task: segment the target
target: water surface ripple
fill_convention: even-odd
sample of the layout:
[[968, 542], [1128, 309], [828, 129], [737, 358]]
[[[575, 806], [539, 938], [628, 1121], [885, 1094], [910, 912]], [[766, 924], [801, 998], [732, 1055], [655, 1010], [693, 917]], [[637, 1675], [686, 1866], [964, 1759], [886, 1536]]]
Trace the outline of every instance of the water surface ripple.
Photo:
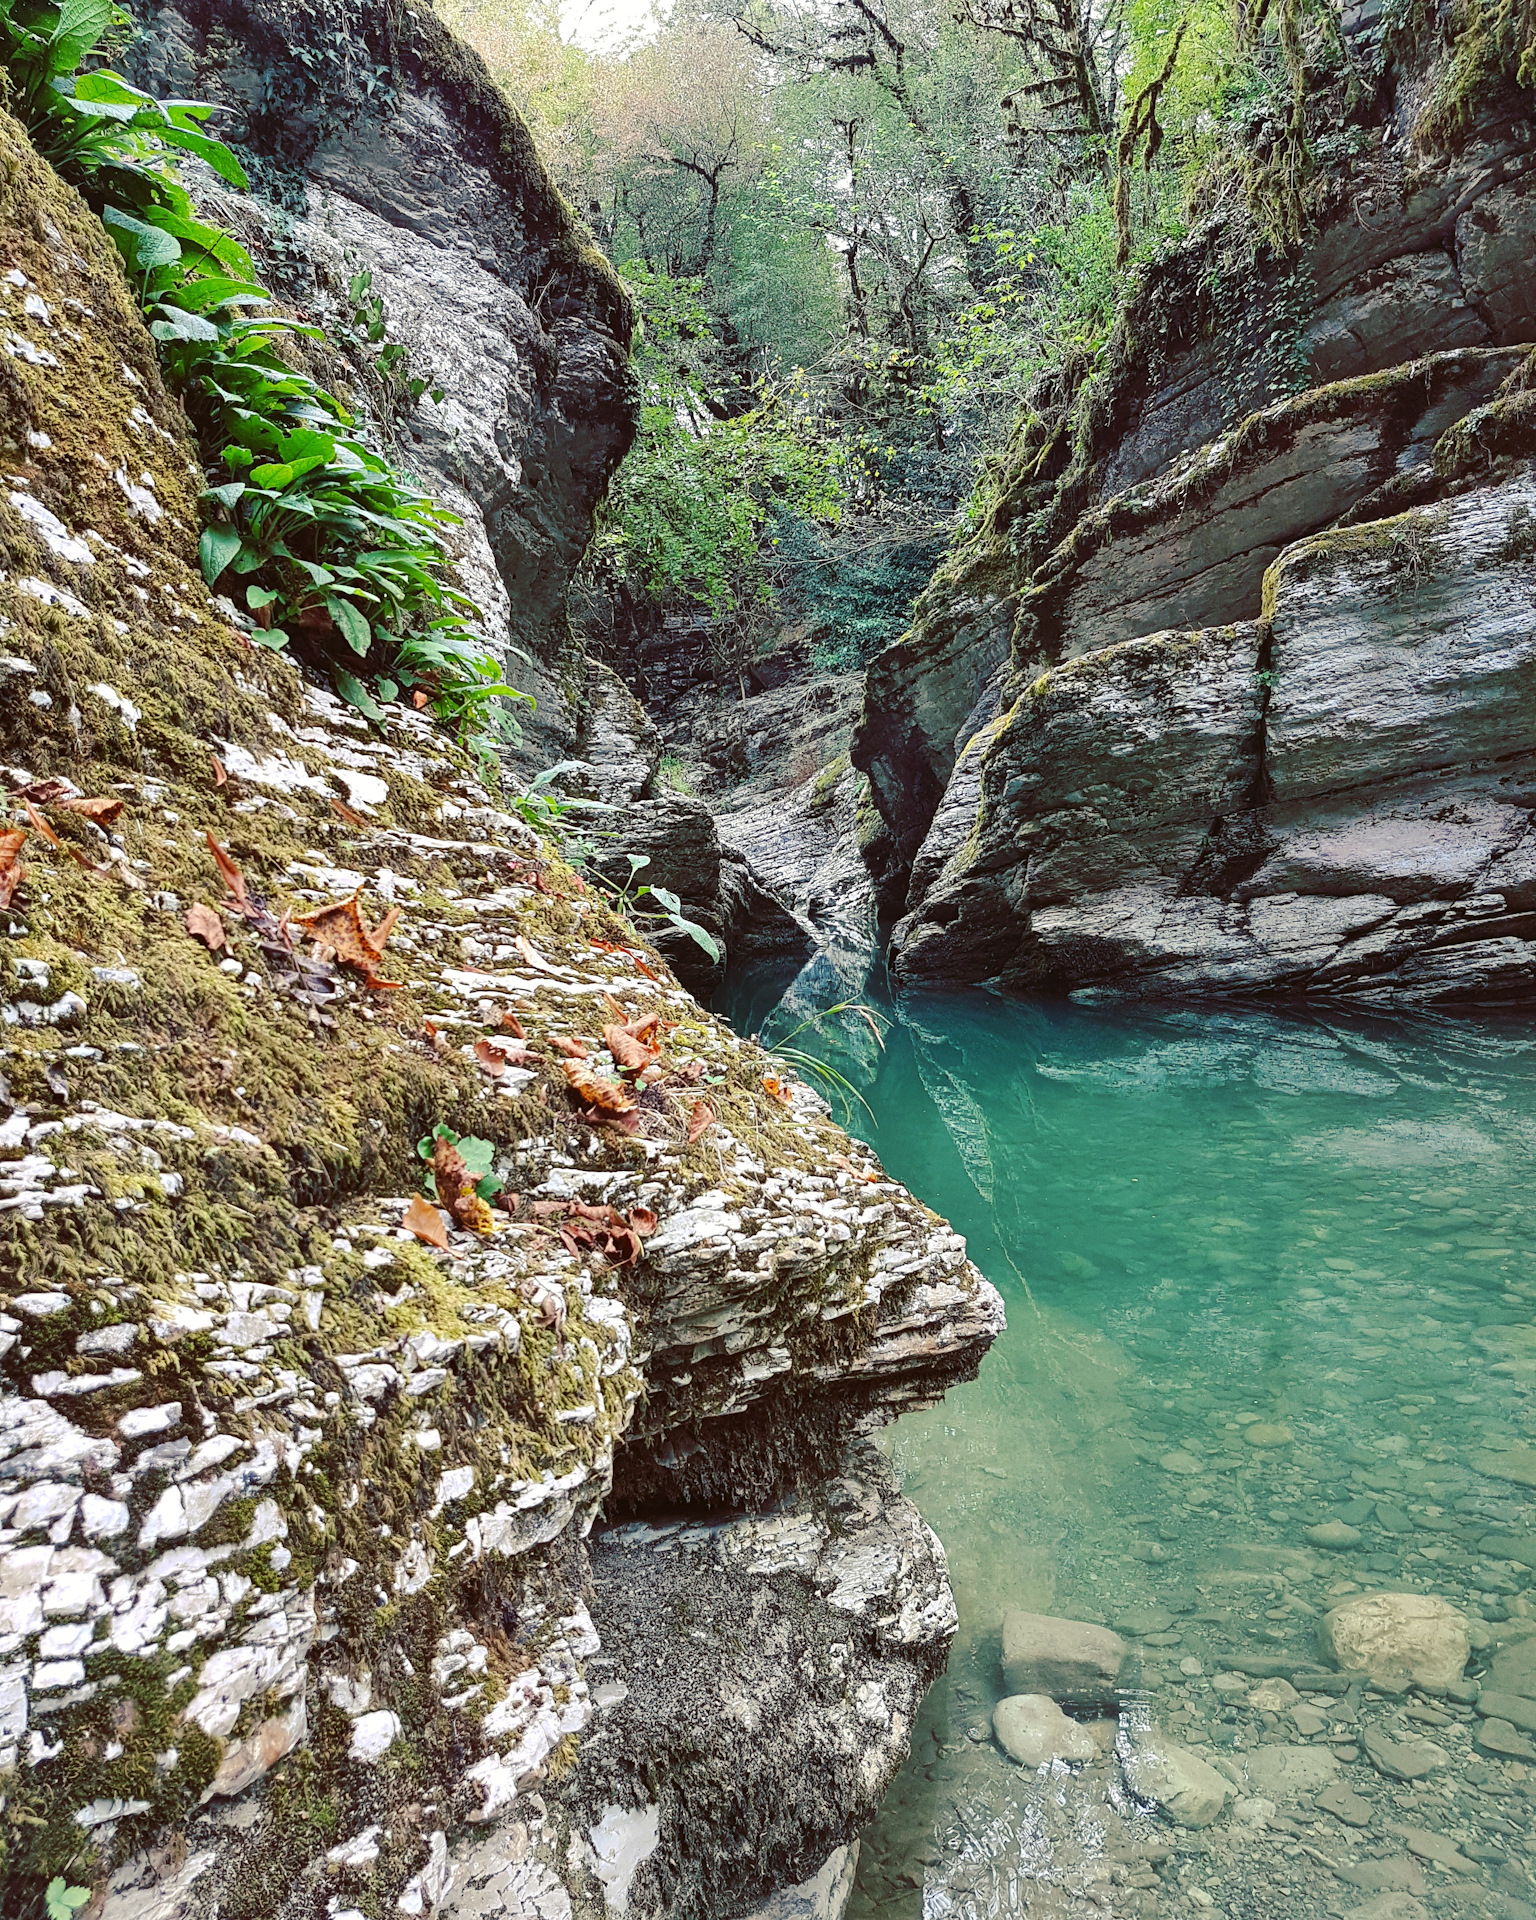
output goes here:
[[[1415, 1919], [1428, 1909], [1530, 1920], [1535, 1754], [1517, 1729], [1506, 1753], [1470, 1700], [1289, 1686], [1315, 1667], [1319, 1615], [1361, 1589], [1432, 1591], [1466, 1610], [1477, 1642], [1469, 1676], [1536, 1629], [1529, 1589], [1536, 1557], [1532, 1191], [1536, 1157], [1536, 1041], [1520, 1026], [1342, 1024], [1225, 1012], [1124, 1012], [1024, 1005], [972, 993], [903, 1002], [883, 1057], [863, 1084], [874, 1115], [851, 1114], [893, 1173], [954, 1222], [1008, 1302], [1009, 1326], [975, 1382], [885, 1435], [907, 1489], [946, 1543], [962, 1622], [948, 1673], [928, 1697], [906, 1767], [865, 1839], [850, 1920], [1161, 1914], [1218, 1920]], [[1096, 1725], [1104, 1757], [1073, 1769], [1022, 1770], [992, 1740], [1003, 1612], [1012, 1607], [1117, 1625], [1133, 1647], [1121, 1720]], [[1127, 1796], [1113, 1748], [1133, 1713], [1222, 1767], [1236, 1789], [1224, 1818], [1197, 1832], [1173, 1826]], [[1397, 1778], [1370, 1755], [1428, 1739], [1441, 1757], [1415, 1780]], [[1333, 1520], [1359, 1543], [1327, 1550], [1308, 1531]], [[1317, 1806], [1320, 1788], [1353, 1818]]]

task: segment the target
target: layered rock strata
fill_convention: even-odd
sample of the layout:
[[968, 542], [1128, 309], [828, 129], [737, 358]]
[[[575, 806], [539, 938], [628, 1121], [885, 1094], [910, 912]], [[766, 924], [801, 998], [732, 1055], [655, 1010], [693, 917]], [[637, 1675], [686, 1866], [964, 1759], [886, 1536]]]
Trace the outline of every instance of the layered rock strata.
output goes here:
[[[710, 1814], [755, 1861], [724, 1913], [814, 1875], [873, 1808], [952, 1622], [938, 1545], [878, 1474], [844, 1458], [857, 1434], [973, 1368], [1000, 1323], [998, 1301], [953, 1235], [829, 1123], [819, 1100], [702, 1012], [664, 967], [479, 781], [428, 719], [397, 708], [377, 730], [246, 639], [196, 573], [198, 464], [101, 226], [0, 119], [0, 282], [9, 373], [0, 398], [0, 775], [8, 793], [0, 963], [0, 1751], [9, 1809], [6, 1911], [22, 1911], [52, 1875], [94, 1890], [103, 1920], [257, 1920], [368, 1913], [604, 1914], [625, 1870], [636, 1917], [707, 1884], [701, 1811], [674, 1779], [673, 1720], [636, 1726], [616, 1772], [584, 1744], [617, 1700], [632, 1635], [652, 1686], [736, 1695], [751, 1673], [625, 1599], [677, 1587], [661, 1541], [626, 1534], [590, 1553], [585, 1539], [617, 1478], [632, 1517], [657, 1500], [768, 1501], [832, 1474], [806, 1506], [677, 1544], [814, 1669], [779, 1738], [783, 1764], [841, 1753], [822, 1794], [770, 1800], [764, 1772], [712, 1774]], [[426, 1215], [436, 1247], [405, 1227], [439, 1126], [488, 1154], [504, 1199]], [[656, 1015], [661, 1052], [646, 1090], [618, 1094], [604, 1024]], [[633, 1103], [617, 1128], [592, 1099]]]
[[[1022, 986], [1178, 992], [1351, 990], [1481, 999], [1526, 990], [1503, 959], [1430, 962], [1411, 978], [1396, 969], [1418, 942], [1393, 915], [1434, 902], [1424, 921], [1509, 918], [1482, 879], [1525, 813], [1492, 837], [1418, 830], [1408, 820], [1481, 814], [1488, 793], [1519, 811], [1523, 789], [1515, 761], [1490, 776], [1485, 729], [1441, 728], [1431, 761], [1350, 671], [1361, 647], [1391, 653], [1421, 614], [1462, 633], [1460, 675], [1503, 683], [1492, 704], [1523, 712], [1521, 649], [1497, 607], [1488, 626], [1478, 567], [1421, 562], [1440, 532], [1502, 526], [1483, 555], [1495, 598], [1520, 591], [1525, 458], [1534, 450], [1524, 353], [1536, 330], [1525, 260], [1536, 236], [1528, 124], [1490, 82], [1485, 110], [1454, 152], [1420, 140], [1444, 67], [1399, 68], [1367, 122], [1378, 139], [1341, 168], [1315, 235], [1295, 261], [1261, 263], [1234, 283], [1230, 235], [1213, 228], [1141, 276], [1102, 367], [1062, 366], [1044, 380], [1004, 457], [978, 531], [941, 566], [907, 637], [872, 664], [853, 750], [884, 823], [864, 844], [885, 912], [905, 916], [892, 941], [897, 977], [934, 984], [994, 977]], [[1312, 770], [1306, 799], [1286, 774], [1288, 706], [1326, 652], [1329, 694], [1310, 703]], [[1354, 880], [1334, 856], [1302, 873], [1285, 849], [1296, 839], [1337, 839], [1352, 820], [1365, 846], [1396, 835], [1397, 855], [1361, 853]], [[1344, 949], [1392, 921], [1391, 966]], [[1522, 752], [1523, 721], [1493, 754]], [[1441, 675], [1436, 684], [1457, 712], [1467, 701]], [[1481, 507], [1457, 504], [1469, 488], [1489, 495]]]
[[[633, 319], [626, 291], [549, 181], [525, 125], [495, 88], [479, 56], [454, 38], [428, 8], [259, 0], [214, 6], [203, 0], [143, 0], [133, 10], [141, 32], [127, 54], [130, 76], [162, 94], [211, 100], [223, 109], [218, 129], [245, 159], [253, 191], [238, 196], [208, 173], [205, 203], [241, 234], [276, 290], [327, 330], [340, 385], [438, 499], [461, 516], [456, 557], [493, 649], [539, 705], [523, 722], [530, 770], [573, 750], [586, 706], [585, 663], [570, 633], [564, 594], [589, 538], [593, 510], [635, 432], [636, 404], [627, 357]], [[367, 340], [368, 300], [381, 301], [385, 338], [409, 353], [408, 372], [429, 385], [417, 404], [378, 370], [378, 347]], [[352, 291], [359, 275], [372, 276], [360, 299]]]

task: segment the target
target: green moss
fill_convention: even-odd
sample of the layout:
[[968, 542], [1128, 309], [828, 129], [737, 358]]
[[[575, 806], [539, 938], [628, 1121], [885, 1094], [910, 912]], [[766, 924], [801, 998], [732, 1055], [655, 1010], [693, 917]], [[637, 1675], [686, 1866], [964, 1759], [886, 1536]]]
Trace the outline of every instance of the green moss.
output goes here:
[[850, 763], [848, 753], [842, 753], [820, 770], [813, 778], [807, 804], [810, 811], [818, 811], [831, 803], [836, 788], [844, 773], [848, 771]]

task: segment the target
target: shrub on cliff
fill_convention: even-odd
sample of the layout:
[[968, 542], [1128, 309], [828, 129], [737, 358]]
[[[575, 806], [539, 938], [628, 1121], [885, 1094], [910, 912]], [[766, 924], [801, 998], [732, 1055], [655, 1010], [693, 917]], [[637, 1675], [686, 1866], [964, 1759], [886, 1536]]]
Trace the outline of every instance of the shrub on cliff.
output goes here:
[[381, 712], [362, 675], [385, 700], [406, 692], [456, 726], [484, 755], [509, 721], [505, 700], [521, 700], [470, 623], [474, 604], [455, 586], [441, 534], [457, 520], [360, 438], [344, 405], [283, 354], [284, 335], [321, 337], [319, 330], [278, 313], [246, 250], [228, 233], [200, 217], [175, 163], [188, 153], [236, 188], [248, 183], [231, 149], [205, 131], [214, 108], [186, 100], [159, 101], [104, 67], [89, 68], [128, 24], [111, 0], [0, 1], [0, 50], [14, 103], [39, 152], [82, 192], [115, 241], [173, 387], [188, 409], [212, 481], [200, 555], [208, 585], [243, 591], [260, 642], [275, 648], [291, 646], [371, 719]]

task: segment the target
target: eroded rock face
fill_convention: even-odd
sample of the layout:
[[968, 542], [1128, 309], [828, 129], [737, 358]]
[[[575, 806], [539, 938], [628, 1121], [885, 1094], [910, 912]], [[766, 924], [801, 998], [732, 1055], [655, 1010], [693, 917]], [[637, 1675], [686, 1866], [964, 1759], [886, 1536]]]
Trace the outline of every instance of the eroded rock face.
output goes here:
[[[639, 937], [584, 890], [424, 716], [395, 708], [377, 730], [232, 628], [195, 568], [199, 469], [104, 231], [0, 116], [0, 216], [12, 374], [0, 400], [0, 762], [27, 869], [0, 923], [0, 1771], [22, 1770], [34, 1821], [6, 1854], [8, 1912], [59, 1870], [97, 1890], [104, 1920], [314, 1920], [329, 1912], [597, 1914], [652, 1832], [644, 1800], [593, 1809], [556, 1793], [607, 1700], [587, 1538], [627, 1447], [632, 1507], [648, 1487], [765, 1500], [824, 1473], [854, 1435], [975, 1367], [1001, 1311], [955, 1237], [838, 1131], [808, 1089], [768, 1090], [766, 1058], [705, 1015]], [[847, 1692], [819, 1668], [816, 1697], [853, 1726], [867, 1681], [889, 1701], [878, 1763], [842, 1774], [803, 1836], [781, 1809], [773, 1874], [799, 1882], [868, 1815], [953, 1620], [941, 1553], [885, 1483], [864, 1477], [773, 1591], [817, 1644], [848, 1644]], [[583, 1109], [553, 1042], [583, 1036], [590, 1070], [613, 1079], [600, 1034], [615, 1007], [665, 1020], [664, 1071], [617, 1130]], [[430, 1241], [404, 1227], [436, 1126], [483, 1145], [510, 1201], [427, 1208]], [[699, 1645], [675, 1635], [651, 1685], [698, 1675]], [[100, 828], [55, 801], [115, 797], [124, 810]], [[713, 1123], [690, 1145], [689, 1121], [707, 1078]], [[659, 1800], [654, 1850], [685, 1851]], [[19, 793], [56, 819], [59, 848], [30, 822]], [[718, 1799], [722, 1830], [744, 1831], [750, 1807]], [[643, 1430], [632, 1419], [648, 1376], [658, 1393]]]
[[971, 826], [893, 942], [901, 978], [932, 983], [994, 975], [1019, 986], [1172, 993], [1308, 993], [1435, 1003], [1497, 1001], [1528, 994], [1536, 980], [1532, 887], [1525, 851], [1532, 811], [1531, 678], [1536, 628], [1524, 531], [1536, 506], [1536, 478], [1517, 465], [1496, 485], [1474, 486], [1431, 507], [1288, 547], [1268, 575], [1268, 619], [1222, 629], [1154, 635], [1069, 662], [1037, 679], [973, 748], [981, 763]]
[[385, 308], [388, 338], [410, 349], [412, 371], [443, 391], [443, 400], [404, 407], [369, 373], [371, 354], [355, 346], [345, 382], [437, 498], [463, 518], [454, 539], [463, 576], [498, 655], [518, 646], [533, 659], [508, 659], [513, 682], [538, 697], [538, 710], [521, 718], [533, 769], [571, 752], [580, 722], [582, 664], [565, 616], [565, 592], [590, 536], [592, 513], [636, 428], [628, 355], [632, 316], [626, 292], [548, 180], [526, 127], [493, 86], [479, 56], [450, 35], [428, 8], [314, 6], [306, 0], [244, 0], [233, 6], [186, 0], [145, 0], [133, 10], [143, 30], [130, 52], [130, 76], [166, 94], [212, 100], [229, 109], [220, 130], [251, 161], [252, 194], [236, 196], [209, 175], [209, 206], [242, 231], [277, 290], [344, 343], [358, 325], [347, 294], [353, 275], [367, 271]]
[[[1265, 570], [1294, 542], [1335, 523], [1382, 518], [1412, 501], [1411, 478], [1429, 467], [1437, 438], [1479, 411], [1536, 329], [1529, 278], [1514, 263], [1536, 243], [1536, 198], [1525, 132], [1489, 113], [1463, 151], [1419, 155], [1410, 133], [1425, 77], [1400, 77], [1383, 148], [1353, 161], [1330, 211], [1299, 260], [1238, 275], [1211, 266], [1224, 237], [1206, 234], [1143, 276], [1107, 366], [1054, 368], [1032, 394], [978, 527], [943, 563], [916, 608], [913, 631], [871, 663], [851, 758], [866, 773], [885, 831], [865, 837], [883, 912], [925, 914], [924, 941], [954, 913], [946, 866], [974, 836], [981, 765], [1000, 721], [1044, 670], [1157, 632], [1237, 627], [1262, 618]], [[912, 979], [984, 978], [1008, 931], [976, 929], [977, 951], [958, 941], [948, 970], [912, 949]], [[999, 856], [992, 845], [965, 862], [979, 879]]]

